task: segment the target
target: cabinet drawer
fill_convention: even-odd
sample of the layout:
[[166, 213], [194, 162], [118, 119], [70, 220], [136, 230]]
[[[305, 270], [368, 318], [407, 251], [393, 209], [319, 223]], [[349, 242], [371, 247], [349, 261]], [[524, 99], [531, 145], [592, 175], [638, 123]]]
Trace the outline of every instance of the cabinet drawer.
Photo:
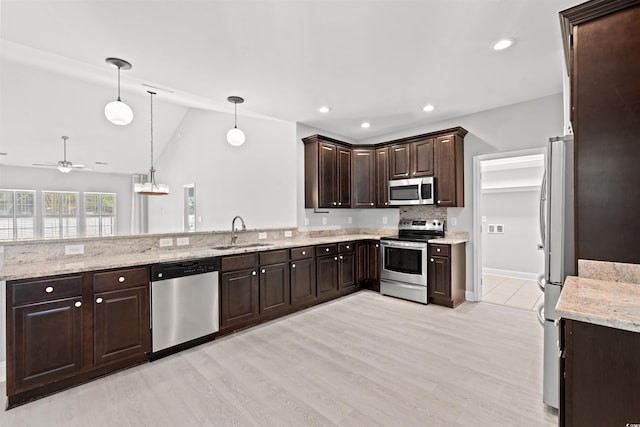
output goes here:
[[343, 242], [338, 244], [338, 252], [341, 253], [349, 252], [354, 251], [355, 246], [355, 242], [351, 241], [352, 242]]
[[291, 260], [297, 260], [301, 259], [312, 258], [314, 255], [313, 247], [312, 246], [308, 246], [306, 247], [294, 248], [290, 250], [290, 256]]
[[94, 292], [100, 292], [112, 290], [123, 289], [147, 285], [149, 281], [148, 266], [139, 268], [123, 269], [98, 273], [94, 273], [93, 278], [93, 288]]
[[259, 252], [259, 260], [261, 265], [281, 263], [288, 261], [288, 249], [281, 249], [283, 250], [278, 250], [263, 252]]
[[325, 245], [320, 245], [316, 246], [316, 256], [331, 255], [336, 254], [337, 252], [337, 245], [335, 244], [323, 244]]
[[247, 254], [235, 255], [224, 257], [222, 258], [221, 267], [222, 271], [227, 271], [243, 269], [252, 268], [258, 265], [258, 258], [257, 253], [249, 253]]
[[428, 247], [428, 255], [431, 256], [444, 256], [448, 257], [450, 253], [450, 247], [449, 245], [439, 244], [429, 244]]
[[30, 303], [52, 300], [77, 296], [82, 295], [82, 275], [59, 277], [16, 283], [10, 283], [12, 290], [11, 298], [14, 306]]

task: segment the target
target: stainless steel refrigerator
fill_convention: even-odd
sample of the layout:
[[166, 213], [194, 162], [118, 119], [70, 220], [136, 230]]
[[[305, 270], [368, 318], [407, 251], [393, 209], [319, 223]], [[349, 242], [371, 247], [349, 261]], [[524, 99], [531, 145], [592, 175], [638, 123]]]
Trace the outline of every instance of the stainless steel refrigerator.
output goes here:
[[546, 168], [541, 187], [540, 208], [540, 225], [541, 243], [538, 248], [544, 250], [545, 272], [538, 278], [538, 285], [544, 293], [544, 302], [538, 306], [538, 320], [544, 328], [543, 393], [543, 402], [551, 407], [559, 408], [559, 335], [555, 307], [559, 298], [565, 278], [575, 274], [574, 245], [574, 151], [573, 134], [562, 137], [553, 137], [548, 139]]

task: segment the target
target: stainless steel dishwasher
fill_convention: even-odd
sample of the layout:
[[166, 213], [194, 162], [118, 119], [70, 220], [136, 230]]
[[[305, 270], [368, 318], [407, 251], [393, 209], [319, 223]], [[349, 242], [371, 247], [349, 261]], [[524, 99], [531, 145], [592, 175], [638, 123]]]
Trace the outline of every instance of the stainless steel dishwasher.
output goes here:
[[219, 329], [219, 299], [218, 292], [220, 261], [219, 257], [157, 264], [151, 266], [151, 322], [152, 352], [148, 357], [152, 360], [212, 340]]

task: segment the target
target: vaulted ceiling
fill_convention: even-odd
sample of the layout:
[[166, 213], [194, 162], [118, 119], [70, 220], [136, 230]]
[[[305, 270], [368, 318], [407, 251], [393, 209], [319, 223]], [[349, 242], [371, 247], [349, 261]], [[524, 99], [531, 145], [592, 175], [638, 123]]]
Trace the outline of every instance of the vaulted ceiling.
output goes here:
[[[149, 0], [111, 1], [44, 1], [2, 0], [0, 9], [2, 49], [0, 151], [9, 153], [0, 162], [23, 165], [62, 158], [61, 135], [70, 135], [69, 156], [78, 155], [108, 162], [128, 150], [142, 159], [138, 171], [146, 168], [149, 133], [147, 84], [159, 88], [154, 107], [156, 144], [165, 144], [189, 108], [202, 108], [232, 113], [234, 108], [225, 99], [234, 94], [247, 99], [238, 109], [238, 114], [299, 122], [357, 140], [561, 92], [563, 61], [558, 12], [583, 1], [571, 0], [343, 0], [171, 1]], [[116, 127], [104, 119], [103, 106], [116, 97], [116, 72], [103, 59], [114, 56], [130, 61], [134, 68], [122, 72], [122, 98], [134, 109], [134, 122], [126, 127]], [[512, 47], [503, 51], [491, 50], [492, 43], [506, 37], [516, 41]], [[436, 106], [430, 113], [421, 110], [426, 103]], [[317, 112], [322, 105], [332, 108], [328, 114]], [[360, 128], [363, 121], [372, 123], [369, 129]], [[113, 171], [131, 171], [129, 164]], [[82, 150], [74, 141], [87, 142]]]

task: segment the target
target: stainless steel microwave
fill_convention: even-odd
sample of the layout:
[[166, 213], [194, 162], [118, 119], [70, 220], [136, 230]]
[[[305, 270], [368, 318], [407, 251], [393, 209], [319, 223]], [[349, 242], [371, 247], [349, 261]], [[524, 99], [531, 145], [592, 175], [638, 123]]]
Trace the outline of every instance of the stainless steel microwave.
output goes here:
[[393, 180], [389, 181], [388, 187], [389, 205], [394, 206], [413, 205], [434, 204], [435, 196], [434, 177], [428, 177], [426, 178], [418, 178], [399, 180]]

